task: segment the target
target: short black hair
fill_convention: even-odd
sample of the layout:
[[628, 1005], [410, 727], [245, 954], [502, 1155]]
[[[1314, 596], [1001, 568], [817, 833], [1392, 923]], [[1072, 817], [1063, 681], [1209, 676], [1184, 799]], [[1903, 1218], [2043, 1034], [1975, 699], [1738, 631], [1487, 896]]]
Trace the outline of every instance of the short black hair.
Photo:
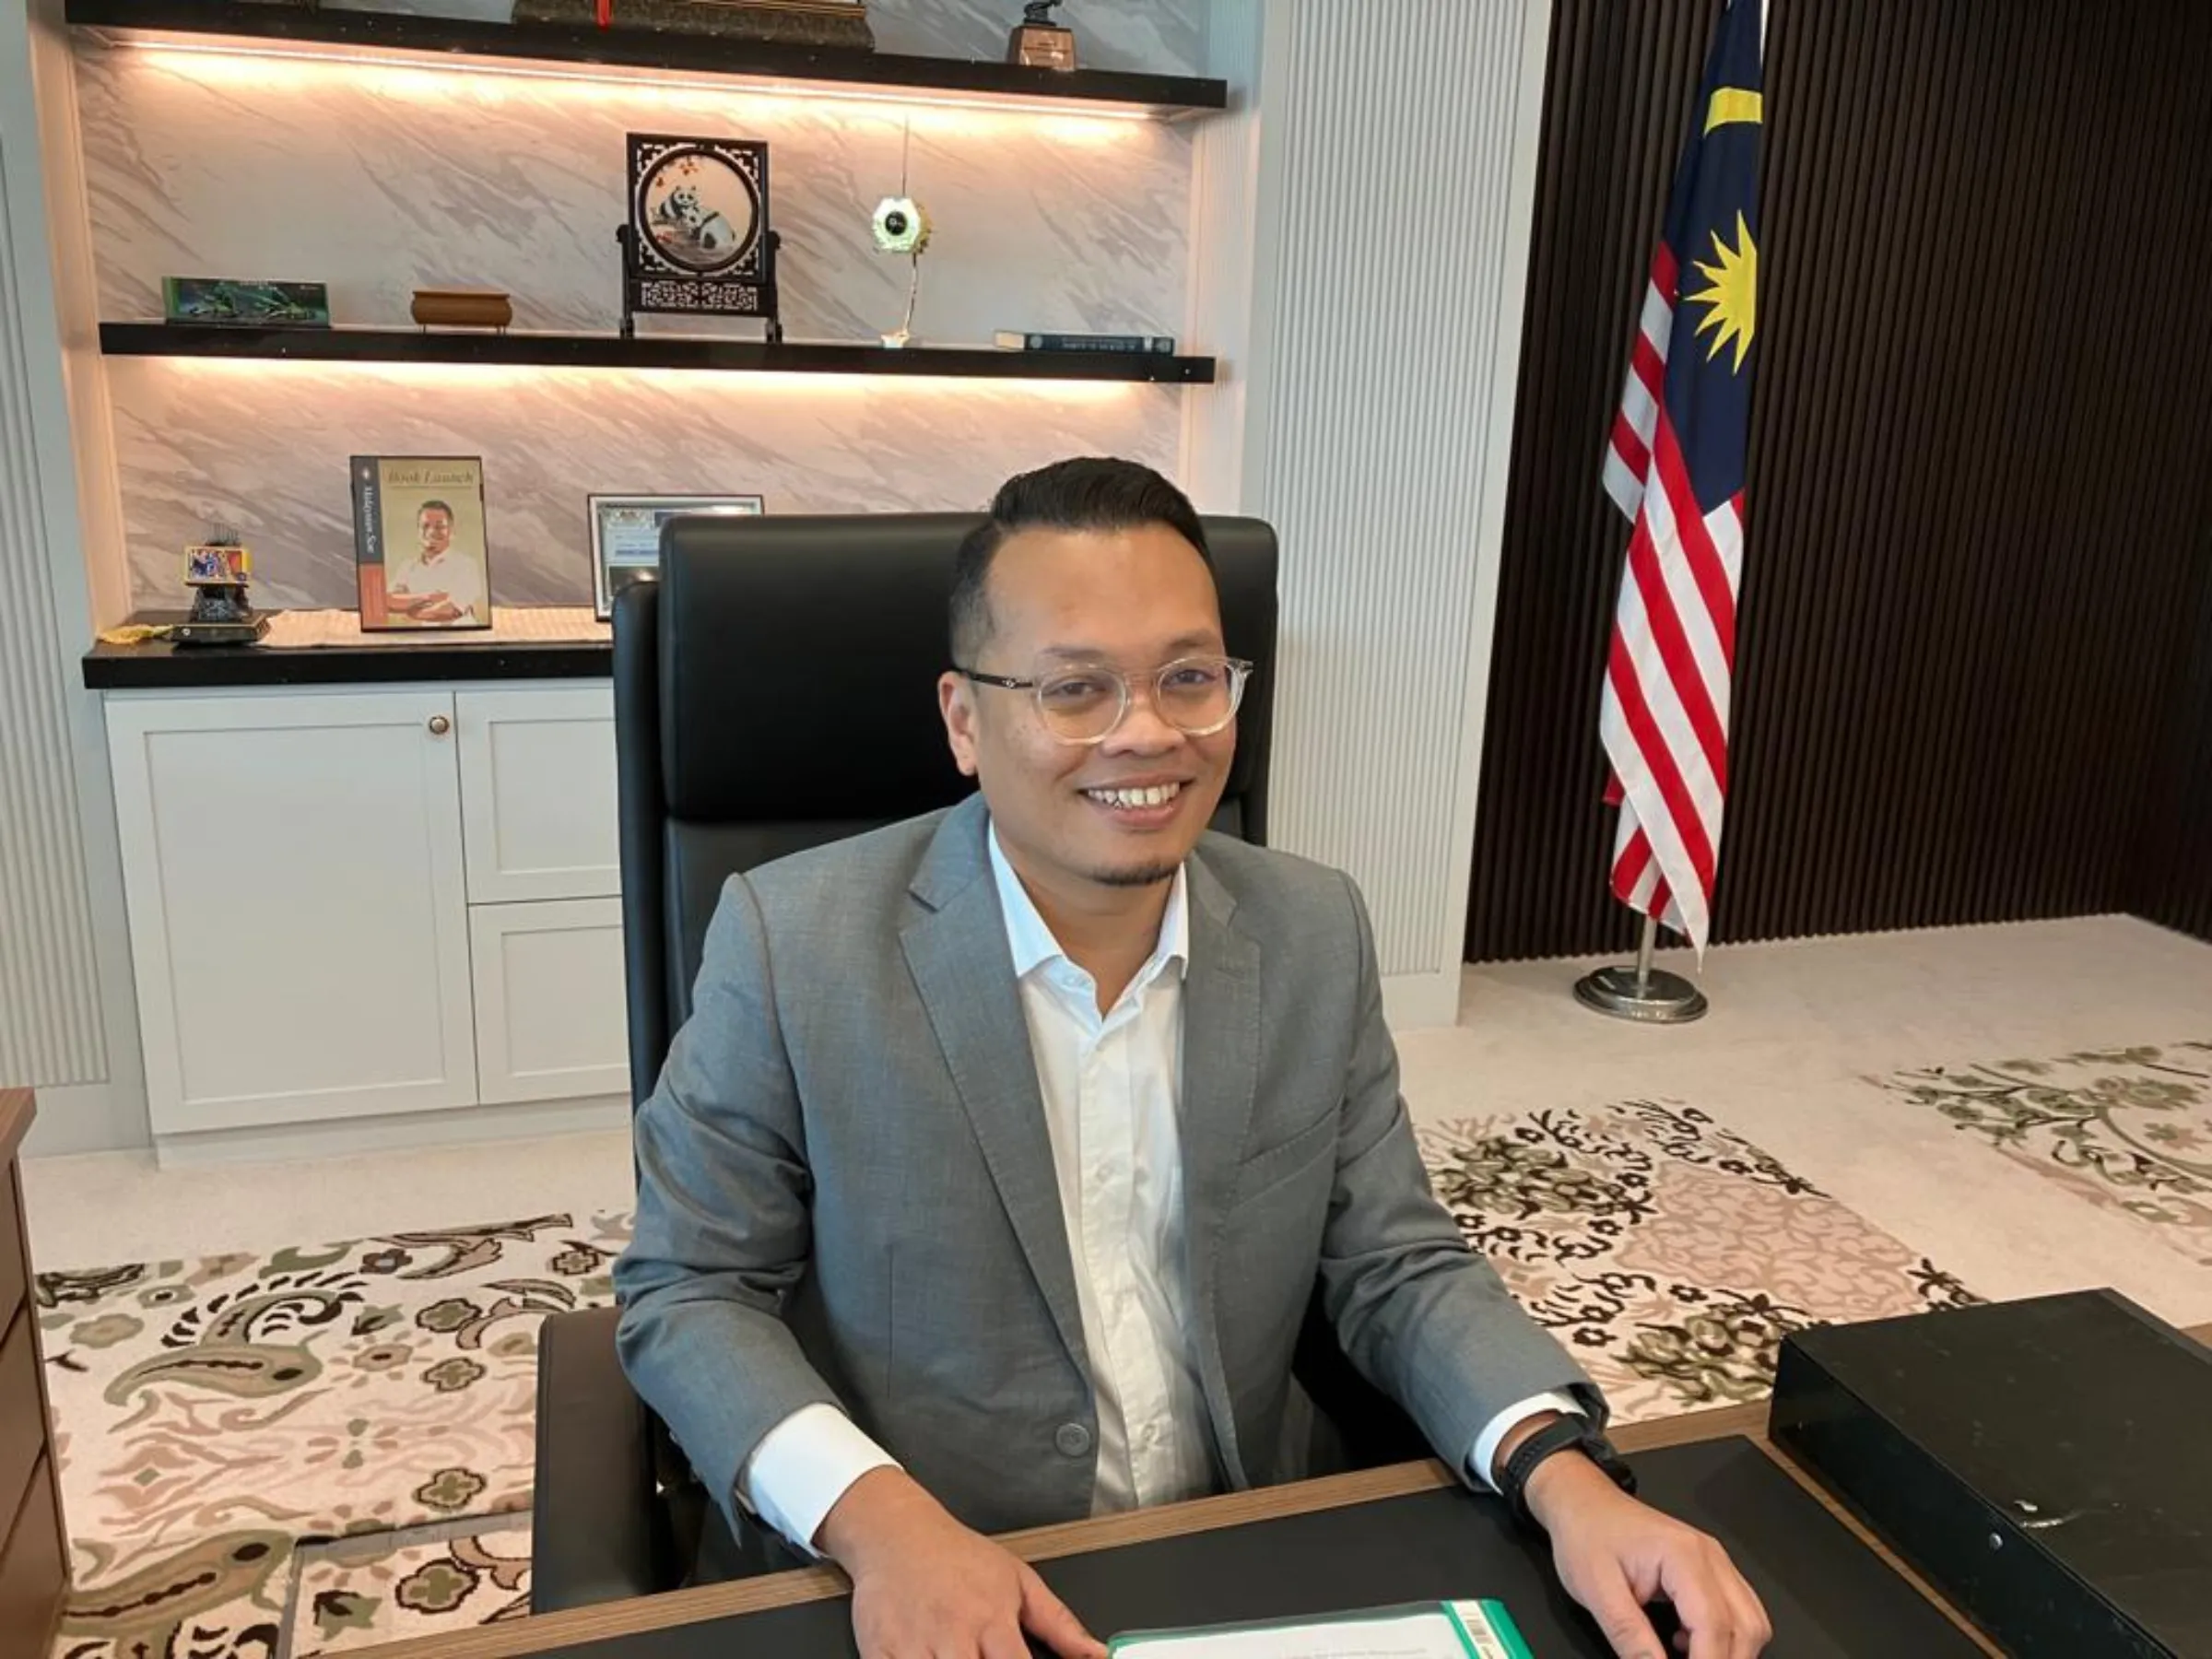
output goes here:
[[990, 568], [1003, 542], [1020, 530], [1041, 527], [1076, 532], [1110, 533], [1158, 524], [1174, 531], [1192, 546], [1211, 571], [1213, 562], [1203, 523], [1189, 499], [1161, 474], [1141, 464], [1118, 458], [1083, 457], [1061, 461], [1007, 480], [997, 491], [984, 521], [964, 537], [957, 554], [948, 609], [948, 627], [953, 663], [969, 668], [993, 629], [986, 587]]
[[418, 511], [418, 519], [431, 510], [437, 510], [445, 513], [450, 522], [457, 517], [452, 507], [441, 500], [432, 499], [423, 502]]

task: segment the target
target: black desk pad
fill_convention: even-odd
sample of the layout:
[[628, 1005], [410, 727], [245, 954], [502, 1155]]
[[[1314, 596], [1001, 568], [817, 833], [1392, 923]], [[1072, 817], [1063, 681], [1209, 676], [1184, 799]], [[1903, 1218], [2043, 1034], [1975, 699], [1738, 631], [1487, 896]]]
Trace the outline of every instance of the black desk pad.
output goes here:
[[[1609, 1659], [1609, 1648], [1553, 1580], [1545, 1546], [1519, 1535], [1499, 1501], [1451, 1488], [1042, 1562], [1040, 1572], [1101, 1639], [1122, 1630], [1307, 1616], [1409, 1601], [1485, 1597], [1505, 1602], [1537, 1659]], [[1761, 1596], [1776, 1627], [1770, 1659], [1975, 1659], [1981, 1651], [1749, 1441], [1731, 1439], [1647, 1453], [1630, 1459], [1650, 1500], [1719, 1536]], [[554, 1649], [567, 1659], [853, 1659], [848, 1603], [842, 1598]]]

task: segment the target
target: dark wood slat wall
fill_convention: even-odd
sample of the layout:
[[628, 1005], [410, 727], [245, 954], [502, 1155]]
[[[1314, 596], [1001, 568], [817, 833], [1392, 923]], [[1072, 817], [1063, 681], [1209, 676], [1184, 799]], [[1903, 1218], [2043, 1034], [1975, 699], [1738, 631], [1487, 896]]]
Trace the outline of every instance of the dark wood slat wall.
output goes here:
[[2144, 806], [2137, 891], [2131, 908], [2149, 919], [2212, 942], [2212, 569], [2201, 580], [2187, 646], [2178, 654], [2174, 689], [2168, 704], [2171, 719], [2162, 767]]
[[[2189, 650], [2212, 660], [2212, 625], [2192, 614], [2212, 584], [2212, 336], [2203, 300], [2211, 262], [2212, 7], [2180, 0], [1776, 0], [1770, 7], [1758, 358], [1726, 834], [1714, 924], [1718, 939], [1742, 940], [2137, 909], [2212, 933], [2212, 665], [2188, 673]], [[1633, 924], [1604, 889], [1613, 825], [1594, 730], [1598, 685], [1627, 532], [1596, 479], [1665, 194], [1718, 0], [1557, 0], [1467, 937], [1471, 959], [1590, 953], [1626, 946]]]

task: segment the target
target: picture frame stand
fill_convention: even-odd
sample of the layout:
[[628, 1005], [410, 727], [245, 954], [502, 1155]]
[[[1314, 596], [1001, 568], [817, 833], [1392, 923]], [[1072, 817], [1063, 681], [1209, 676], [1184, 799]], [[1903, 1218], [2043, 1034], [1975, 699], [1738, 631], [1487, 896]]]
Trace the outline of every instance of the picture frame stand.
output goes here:
[[[638, 231], [628, 223], [618, 227], [614, 235], [622, 255], [624, 274], [619, 327], [619, 336], [626, 340], [636, 338], [636, 318], [641, 309], [637, 302], [639, 290]], [[782, 345], [785, 337], [780, 313], [780, 295], [774, 275], [776, 258], [782, 239], [779, 231], [770, 229], [763, 232], [761, 260], [766, 273], [761, 311], [744, 314], [758, 314], [767, 326], [763, 338], [768, 345]]]
[[633, 133], [627, 135], [627, 216], [616, 234], [622, 269], [621, 338], [634, 338], [639, 313], [758, 318], [765, 324], [768, 344], [782, 343], [777, 269], [781, 241], [770, 216], [770, 146], [759, 139]]

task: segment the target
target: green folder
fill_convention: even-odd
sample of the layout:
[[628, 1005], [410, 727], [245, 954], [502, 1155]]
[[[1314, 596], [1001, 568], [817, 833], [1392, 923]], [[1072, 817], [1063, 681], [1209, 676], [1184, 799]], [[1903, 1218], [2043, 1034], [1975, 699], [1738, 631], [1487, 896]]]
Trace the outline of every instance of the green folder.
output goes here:
[[1450, 1653], [1453, 1641], [1462, 1659], [1533, 1659], [1532, 1653], [1502, 1604], [1492, 1600], [1419, 1603], [1351, 1611], [1316, 1618], [1268, 1621], [1174, 1630], [1127, 1632], [1112, 1639], [1109, 1645], [1110, 1659], [1147, 1659], [1147, 1651], [1172, 1643], [1186, 1644], [1194, 1659], [1204, 1659], [1207, 1646], [1216, 1640], [1227, 1647], [1236, 1637], [1312, 1630], [1324, 1641], [1328, 1626], [1425, 1622], [1435, 1626], [1438, 1652]]

